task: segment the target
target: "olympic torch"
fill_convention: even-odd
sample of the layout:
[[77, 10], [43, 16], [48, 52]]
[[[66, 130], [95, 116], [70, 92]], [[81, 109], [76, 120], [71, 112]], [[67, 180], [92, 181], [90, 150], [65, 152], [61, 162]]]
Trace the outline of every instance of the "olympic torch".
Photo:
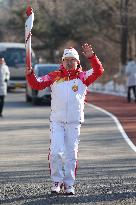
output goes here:
[[25, 23], [25, 38], [26, 54], [26, 70], [27, 68], [26, 72], [28, 73], [30, 72], [32, 68], [31, 59], [31, 34], [32, 36], [31, 31], [33, 26], [34, 16], [33, 9], [29, 6], [26, 11], [26, 13], [28, 17]]

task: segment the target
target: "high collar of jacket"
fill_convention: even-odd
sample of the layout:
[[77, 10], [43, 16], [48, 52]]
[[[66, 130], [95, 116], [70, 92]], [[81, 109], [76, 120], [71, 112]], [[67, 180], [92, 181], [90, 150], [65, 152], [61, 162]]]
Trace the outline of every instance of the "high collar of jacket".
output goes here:
[[80, 73], [82, 70], [81, 68], [73, 69], [71, 69], [67, 70], [61, 63], [60, 68], [60, 70], [64, 76], [69, 76], [67, 75], [74, 76]]

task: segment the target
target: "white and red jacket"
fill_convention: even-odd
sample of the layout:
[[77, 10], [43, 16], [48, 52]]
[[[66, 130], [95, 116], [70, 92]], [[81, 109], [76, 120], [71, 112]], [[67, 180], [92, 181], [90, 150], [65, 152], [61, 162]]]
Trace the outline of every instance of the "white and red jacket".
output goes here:
[[59, 122], [69, 123], [82, 122], [84, 121], [84, 102], [87, 89], [88, 86], [93, 83], [96, 79], [102, 75], [103, 71], [104, 71], [101, 63], [98, 58], [94, 55], [89, 59], [92, 69], [91, 69], [87, 71], [82, 71], [81, 69], [71, 70], [67, 70], [61, 65], [59, 70], [57, 71], [52, 72], [47, 75], [40, 77], [37, 78], [33, 72], [29, 75], [27, 75], [27, 79], [29, 83], [32, 88], [37, 90], [41, 90], [49, 86], [51, 87], [51, 112], [50, 121]]

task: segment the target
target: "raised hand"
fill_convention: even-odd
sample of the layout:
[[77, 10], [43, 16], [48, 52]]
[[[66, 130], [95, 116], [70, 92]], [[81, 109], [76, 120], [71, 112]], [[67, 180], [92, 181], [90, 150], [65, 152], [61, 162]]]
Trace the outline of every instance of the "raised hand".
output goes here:
[[93, 49], [92, 51], [92, 46], [87, 43], [86, 43], [82, 46], [83, 52], [82, 53], [84, 54], [86, 58], [89, 58], [93, 56], [94, 54]]

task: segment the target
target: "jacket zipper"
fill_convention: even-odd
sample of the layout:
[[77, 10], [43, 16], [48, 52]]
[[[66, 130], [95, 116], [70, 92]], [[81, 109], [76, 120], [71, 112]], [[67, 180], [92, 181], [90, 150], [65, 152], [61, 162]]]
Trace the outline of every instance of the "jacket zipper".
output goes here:
[[66, 115], [66, 124], [68, 121], [68, 109], [69, 101], [68, 103], [69, 99], [69, 86], [70, 74], [68, 74], [67, 88], [67, 102]]

